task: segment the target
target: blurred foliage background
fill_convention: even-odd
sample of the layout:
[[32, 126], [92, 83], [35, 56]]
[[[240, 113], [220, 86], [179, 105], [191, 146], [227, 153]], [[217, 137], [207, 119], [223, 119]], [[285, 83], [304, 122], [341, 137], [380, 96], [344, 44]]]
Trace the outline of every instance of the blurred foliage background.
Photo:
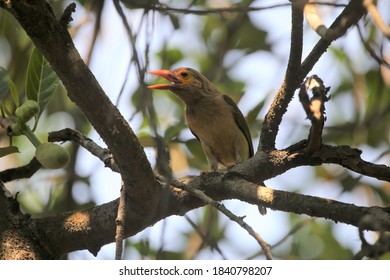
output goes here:
[[[145, 85], [155, 82], [146, 71], [187, 66], [196, 68], [236, 101], [246, 117], [256, 148], [263, 118], [282, 80], [287, 63], [290, 41], [290, 9], [288, 1], [217, 0], [207, 1], [194, 0], [178, 1], [123, 1], [79, 1], [69, 29], [77, 47], [111, 100], [117, 105], [139, 137], [152, 164], [156, 165], [156, 152], [159, 145], [169, 149], [174, 177], [195, 175], [208, 167], [200, 145], [188, 130], [183, 116], [184, 106], [175, 96], [165, 92], [151, 92]], [[390, 118], [390, 71], [388, 66], [380, 65], [367, 50], [367, 46], [380, 58], [390, 60], [390, 45], [367, 15], [353, 30], [333, 44], [313, 70], [331, 89], [332, 100], [327, 103], [327, 120], [324, 133], [324, 142], [328, 144], [349, 145], [363, 150], [363, 159], [377, 163], [389, 164]], [[260, 250], [256, 244], [245, 232], [208, 207], [189, 212], [183, 217], [171, 217], [127, 240], [125, 258], [164, 259], [232, 259], [262, 258]], [[73, 143], [64, 143], [71, 155], [71, 162], [65, 169], [58, 171], [41, 170], [28, 179], [8, 183], [7, 188], [13, 193], [20, 192], [19, 199], [25, 211], [36, 217], [56, 214], [63, 211], [84, 208], [119, 197], [119, 178], [104, 168], [103, 164]], [[293, 214], [270, 211], [266, 217], [259, 217], [256, 207], [229, 200], [225, 205], [238, 215], [244, 217], [273, 247], [272, 252], [277, 259], [349, 259], [360, 250], [360, 242], [357, 229], [327, 221]], [[348, 171], [339, 166], [328, 165], [316, 167], [303, 167], [292, 170], [266, 183], [269, 187], [330, 198], [359, 205], [389, 206], [390, 184]], [[15, 19], [0, 9], [0, 66], [5, 68], [19, 90], [21, 101], [26, 98], [24, 89], [28, 61], [33, 45]], [[60, 84], [42, 116], [37, 129], [40, 138], [46, 138], [48, 132], [68, 127], [79, 130], [104, 146], [80, 110], [67, 98], [64, 88]], [[277, 148], [283, 148], [307, 137], [309, 124], [297, 99], [293, 99], [283, 121], [277, 140]], [[21, 153], [0, 158], [0, 170], [23, 165], [32, 160], [34, 149], [24, 137], [15, 137], [11, 140]], [[318, 8], [324, 22], [331, 23], [343, 8], [325, 5]], [[304, 57], [320, 38], [305, 24], [304, 35]], [[238, 4], [242, 7], [263, 7], [255, 11], [214, 12], [210, 9], [233, 7]], [[390, 21], [390, 3], [378, 0], [378, 6], [386, 22]], [[58, 17], [70, 1], [49, 1]], [[99, 253], [98, 258], [113, 258], [112, 248], [110, 244]], [[87, 252], [75, 252], [66, 257], [72, 259], [94, 258]], [[11, 106], [11, 94], [1, 91], [1, 106]], [[8, 146], [10, 140], [5, 131], [0, 130], [1, 147]], [[365, 237], [373, 243], [376, 239], [376, 234], [370, 233]], [[122, 11], [126, 18], [121, 18], [118, 11]]]

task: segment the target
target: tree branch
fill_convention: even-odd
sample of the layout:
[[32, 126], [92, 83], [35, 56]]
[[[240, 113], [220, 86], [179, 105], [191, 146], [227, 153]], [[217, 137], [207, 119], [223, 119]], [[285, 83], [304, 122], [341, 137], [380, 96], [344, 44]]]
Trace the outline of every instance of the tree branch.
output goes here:
[[127, 194], [126, 193], [126, 189], [124, 185], [122, 185], [120, 195], [118, 209], [116, 220], [116, 230], [115, 241], [116, 245], [115, 256], [115, 260], [120, 260], [122, 259], [123, 247], [123, 241], [125, 237], [125, 231], [124, 229], [126, 217], [126, 198]]
[[[308, 118], [312, 124], [308, 138], [308, 143], [306, 149], [309, 153], [317, 151], [321, 147], [322, 141], [322, 133], [325, 121], [325, 103], [330, 99], [327, 95], [329, 88], [325, 87], [322, 80], [315, 75], [314, 76], [307, 78], [305, 83], [301, 85], [301, 88], [299, 94], [299, 98]], [[312, 98], [309, 99], [307, 89], [312, 90]]]
[[19, 204], [16, 198], [12, 197], [1, 181], [0, 183], [0, 234], [1, 238], [0, 255], [0, 260], [26, 260], [47, 259], [51, 259], [54, 257], [49, 250], [37, 242], [34, 235], [34, 231], [29, 226], [29, 217], [21, 212]]
[[361, 151], [357, 149], [346, 146], [339, 146], [323, 145], [320, 150], [319, 158], [317, 160], [322, 163], [331, 163], [340, 165], [348, 169], [363, 175], [367, 176], [388, 182], [390, 182], [390, 167], [383, 164], [377, 164], [366, 161], [361, 158]]
[[33, 2], [25, 0], [13, 1], [11, 5], [1, 0], [1, 6], [14, 15], [37, 47], [43, 54], [63, 83], [71, 100], [77, 104], [96, 130], [106, 143], [113, 155], [121, 173], [124, 182], [129, 191], [129, 200], [138, 203], [130, 203], [130, 207], [135, 207], [135, 211], [146, 214], [157, 207], [156, 202], [159, 192], [159, 188], [150, 165], [142, 148], [136, 136], [126, 121], [104, 92], [95, 78], [80, 56], [65, 26], [55, 18], [53, 11], [46, 1], [37, 1]]
[[72, 141], [78, 144], [83, 147], [93, 155], [100, 159], [104, 163], [106, 167], [110, 168], [113, 172], [119, 172], [119, 169], [114, 160], [111, 152], [107, 149], [103, 148], [98, 145], [92, 140], [81, 133], [81, 132], [68, 128], [62, 130], [50, 132], [48, 136], [48, 142], [55, 142]]
[[210, 14], [231, 13], [246, 13], [254, 11], [258, 11], [272, 9], [291, 5], [289, 3], [272, 5], [261, 7], [243, 6], [237, 5], [233, 5], [229, 7], [223, 8], [196, 9], [184, 8], [177, 8], [169, 6], [165, 4], [159, 3], [150, 3], [142, 1], [122, 0], [120, 1], [126, 4], [126, 5], [147, 10], [151, 10], [161, 12], [165, 14], [170, 12], [177, 13], [185, 14], [206, 15]]
[[[376, 207], [358, 207], [354, 205], [321, 198], [270, 189], [251, 182], [260, 182], [271, 178], [283, 173], [292, 168], [307, 165], [320, 165], [324, 163], [335, 163], [365, 175], [383, 180], [390, 181], [390, 167], [383, 165], [379, 165], [364, 161], [361, 157], [361, 151], [345, 146], [338, 146], [322, 145], [316, 154], [306, 152], [307, 141], [302, 141], [284, 150], [279, 151], [275, 150], [268, 153], [260, 152], [249, 160], [235, 166], [228, 172], [223, 170], [216, 172], [211, 172], [199, 177], [191, 178], [187, 184], [190, 188], [204, 191], [206, 195], [217, 201], [227, 199], [238, 199], [252, 204], [264, 206], [271, 209], [324, 218], [357, 226], [359, 225], [363, 229], [375, 230], [375, 228], [367, 224], [362, 227], [359, 221], [367, 214], [375, 216], [375, 224], [379, 224], [386, 230], [390, 229], [389, 209]], [[99, 251], [101, 246], [114, 241], [115, 231], [115, 219], [118, 208], [118, 200], [86, 210], [64, 213], [58, 216], [32, 220], [42, 240], [46, 240], [57, 254], [61, 255], [71, 251], [88, 248], [94, 255]], [[205, 202], [184, 191], [172, 187], [163, 189], [160, 199], [159, 208], [146, 217], [130, 210], [126, 212], [124, 237], [131, 236], [162, 219], [172, 215], [183, 215], [190, 210], [205, 205]]]
[[321, 19], [316, 8], [316, 2], [313, 0], [309, 0], [309, 3], [304, 6], [304, 12], [306, 19], [308, 23], [316, 32], [319, 35], [325, 40], [329, 41], [333, 41], [339, 38], [345, 34], [347, 30], [347, 19], [343, 19], [340, 23], [332, 28], [327, 28]]
[[34, 157], [28, 164], [19, 167], [7, 169], [0, 172], [0, 181], [4, 182], [4, 183], [19, 179], [28, 178], [29, 178], [39, 170], [42, 166], [36, 158]]
[[380, 65], [382, 65], [390, 69], [390, 64], [387, 60], [386, 62], [386, 57], [382, 56], [384, 55], [382, 53], [380, 58], [379, 54], [378, 56], [375, 51], [371, 46], [368, 40], [363, 37], [363, 33], [360, 26], [358, 25], [357, 24], [357, 28], [360, 39], [366, 50], [375, 61]]
[[[366, 12], [362, 4], [362, 0], [351, 0], [345, 8], [330, 26], [330, 29], [337, 29], [339, 25], [343, 25], [345, 30], [347, 30], [352, 26], [356, 24]], [[302, 65], [302, 79], [307, 75], [325, 52], [332, 42], [332, 41], [321, 38], [303, 62]]]
[[282, 118], [286, 111], [289, 104], [293, 97], [295, 89], [301, 84], [303, 78], [301, 72], [301, 63], [303, 42], [302, 44], [303, 36], [303, 7], [299, 5], [299, 1], [292, 1], [292, 18], [291, 35], [290, 54], [287, 68], [284, 80], [275, 97], [264, 119], [263, 126], [261, 132], [260, 140], [258, 149], [271, 150], [275, 148], [275, 142], [276, 138]]
[[[386, 234], [384, 229], [383, 229], [381, 224], [377, 224], [376, 219], [372, 219], [371, 215], [367, 215], [361, 222], [359, 228], [359, 236], [362, 242], [361, 249], [354, 257], [354, 259], [362, 259], [363, 257], [376, 258], [390, 251], [390, 235]], [[379, 237], [375, 243], [373, 244], [368, 243], [364, 236], [364, 229], [360, 228], [366, 224], [370, 224], [373, 228], [374, 226], [379, 233]]]
[[[191, 188], [201, 190], [208, 196], [217, 201], [228, 199], [238, 199], [252, 204], [265, 206], [270, 209], [289, 212], [323, 218], [352, 225], [365, 230], [377, 230], [377, 224], [385, 231], [390, 231], [390, 209], [378, 207], [361, 207], [329, 199], [316, 197], [272, 189], [249, 182], [239, 177], [232, 172], [225, 173], [221, 172], [211, 172], [199, 177], [196, 177], [187, 184]], [[44, 232], [38, 230], [39, 239], [47, 242], [56, 254], [60, 255], [77, 250], [86, 249], [95, 254], [99, 251], [100, 247], [108, 243], [114, 242], [115, 232], [115, 219], [118, 206], [118, 200], [88, 209], [79, 211], [62, 213], [57, 216], [32, 220], [36, 229], [45, 228]], [[125, 237], [131, 236], [154, 224], [160, 220], [173, 215], [183, 215], [188, 211], [205, 205], [205, 202], [185, 191], [174, 187], [164, 190], [168, 199], [161, 211], [157, 211], [148, 220], [132, 211], [126, 211]], [[373, 223], [360, 224], [368, 214]]]
[[372, 19], [374, 23], [379, 29], [387, 39], [390, 39], [390, 28], [384, 21], [381, 15], [378, 10], [376, 5], [376, 1], [372, 0], [364, 0], [363, 3], [364, 7], [366, 8]]
[[[252, 6], [248, 6], [232, 5], [228, 7], [216, 8], [201, 9], [189, 8], [176, 8], [165, 4], [142, 1], [126, 0], [120, 0], [124, 3], [130, 7], [144, 9], [148, 11], [151, 10], [160, 12], [164, 14], [171, 13], [187, 14], [202, 15], [216, 14], [227, 13], [246, 13], [272, 9], [290, 6], [290, 3], [278, 4], [260, 7]], [[345, 7], [345, 4], [338, 4], [330, 1], [328, 2], [317, 2], [316, 5], [323, 5], [335, 7]]]

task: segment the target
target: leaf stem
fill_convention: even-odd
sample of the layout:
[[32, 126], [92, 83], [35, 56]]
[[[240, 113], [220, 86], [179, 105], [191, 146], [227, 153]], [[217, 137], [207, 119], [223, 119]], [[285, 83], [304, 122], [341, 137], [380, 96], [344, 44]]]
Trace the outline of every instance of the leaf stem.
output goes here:
[[36, 148], [40, 146], [42, 144], [41, 142], [30, 128], [30, 127], [24, 124], [19, 124], [21, 133], [26, 136], [29, 140]]

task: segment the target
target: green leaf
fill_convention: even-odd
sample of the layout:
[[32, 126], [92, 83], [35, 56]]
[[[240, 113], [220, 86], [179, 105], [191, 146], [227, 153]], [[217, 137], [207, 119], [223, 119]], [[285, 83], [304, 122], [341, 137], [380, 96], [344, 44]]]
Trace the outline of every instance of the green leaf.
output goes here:
[[41, 91], [38, 97], [38, 101], [40, 109], [40, 113], [39, 116], [41, 115], [49, 101], [50, 101], [53, 94], [57, 88], [59, 84], [59, 80], [57, 75], [56, 74], [52, 69], [49, 64], [45, 61], [45, 64], [43, 74], [42, 84]]
[[249, 111], [246, 118], [247, 122], [250, 123], [253, 121], [255, 121], [262, 108], [263, 108], [265, 103], [265, 99], [261, 100], [256, 106]]
[[168, 15], [175, 30], [179, 29], [180, 27], [180, 22], [179, 17], [178, 17], [173, 13], [168, 13]]
[[0, 102], [4, 99], [7, 93], [9, 88], [8, 83], [8, 74], [7, 70], [2, 67], [0, 67]]
[[10, 154], [17, 153], [19, 153], [19, 151], [17, 147], [15, 146], [9, 146], [7, 147], [1, 147], [0, 150], [0, 158], [6, 156]]
[[163, 63], [162, 67], [163, 69], [167, 68], [168, 69], [174, 64], [181, 60], [185, 57], [183, 53], [180, 49], [176, 48], [167, 48], [167, 46], [163, 46], [165, 47], [159, 52], [156, 55], [160, 58]]
[[19, 105], [19, 93], [15, 84], [8, 74], [8, 71], [2, 67], [0, 67], [0, 103], [3, 103], [8, 94], [8, 92], [11, 92], [11, 95], [13, 99], [14, 104], [15, 104], [17, 108]]
[[207, 170], [209, 167], [201, 145], [200, 143], [201, 142], [196, 139], [191, 139], [185, 142], [186, 146], [192, 154], [193, 156], [188, 159], [190, 163], [191, 166], [197, 168], [201, 170]]
[[241, 18], [239, 17], [230, 24], [228, 33], [233, 33], [229, 38], [229, 44], [231, 49], [239, 49], [244, 50], [248, 53], [252, 53], [261, 49], [264, 50], [270, 50], [270, 46], [266, 41], [267, 32], [258, 28], [253, 25], [247, 14]]
[[31, 54], [28, 65], [27, 72], [26, 90], [27, 98], [30, 100], [38, 101], [38, 96], [41, 90], [41, 85], [43, 73], [44, 63], [44, 59], [42, 54], [40, 53], [34, 48]]
[[155, 147], [156, 145], [154, 137], [149, 134], [145, 133], [140, 133], [138, 136], [138, 138], [140, 142], [143, 147]]
[[15, 83], [9, 77], [8, 82], [8, 84], [11, 95], [16, 106], [17, 107], [19, 107], [20, 103], [19, 96], [19, 91], [18, 91]]
[[178, 123], [176, 124], [171, 126], [167, 128], [164, 134], [164, 139], [169, 141], [170, 140], [178, 136], [182, 130], [186, 128], [187, 126], [186, 124], [182, 123]]
[[45, 107], [50, 100], [53, 94], [59, 83], [59, 80], [56, 74], [52, 69], [49, 64], [38, 50], [34, 48], [30, 57], [27, 72], [26, 92], [28, 100], [33, 100], [39, 102], [40, 112], [35, 122], [37, 122]]

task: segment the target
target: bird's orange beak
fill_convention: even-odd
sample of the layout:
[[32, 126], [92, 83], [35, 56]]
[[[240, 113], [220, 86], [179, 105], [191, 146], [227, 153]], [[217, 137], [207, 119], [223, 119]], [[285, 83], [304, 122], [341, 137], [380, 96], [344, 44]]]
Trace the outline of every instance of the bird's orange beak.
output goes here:
[[163, 78], [173, 83], [169, 84], [161, 84], [151, 85], [147, 87], [151, 89], [166, 90], [170, 90], [174, 88], [179, 84], [181, 83], [175, 73], [169, 70], [153, 70], [155, 71], [150, 71], [149, 74], [155, 75]]

